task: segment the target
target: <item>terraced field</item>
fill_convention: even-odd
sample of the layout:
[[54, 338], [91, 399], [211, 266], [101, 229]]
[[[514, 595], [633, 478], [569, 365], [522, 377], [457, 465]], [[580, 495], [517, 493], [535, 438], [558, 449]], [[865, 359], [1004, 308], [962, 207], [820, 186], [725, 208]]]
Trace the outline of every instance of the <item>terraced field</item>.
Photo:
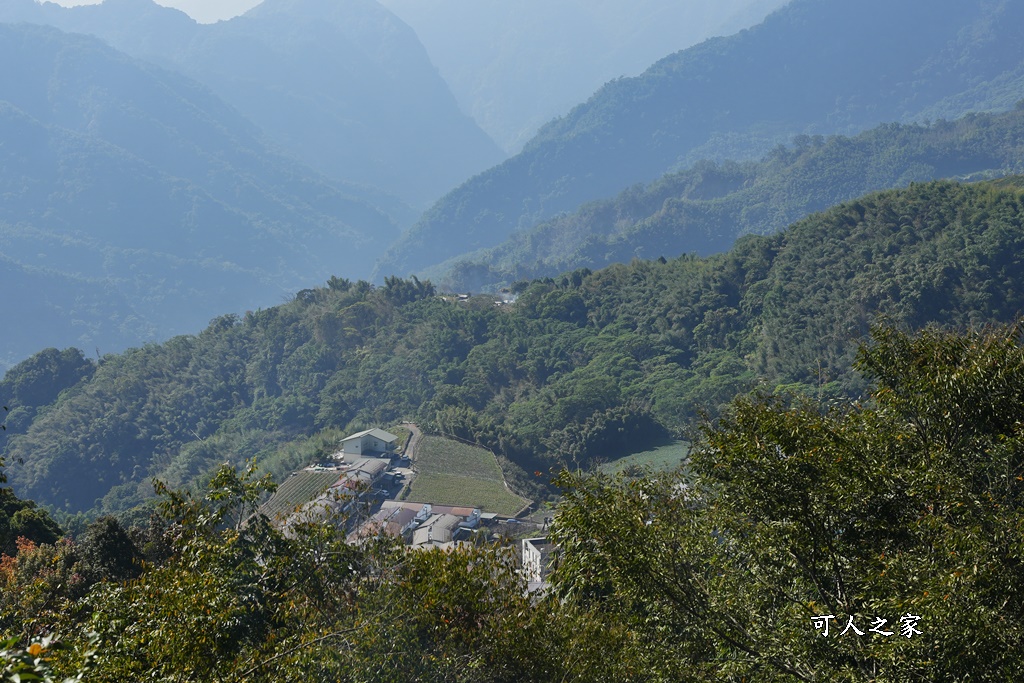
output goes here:
[[508, 491], [504, 485], [501, 470], [494, 456], [487, 450], [440, 437], [424, 436], [418, 447], [415, 466], [419, 472], [411, 485], [407, 499], [411, 501], [426, 502], [443, 505], [469, 506], [504, 515], [513, 515], [530, 502]]
[[336, 471], [310, 471], [302, 470], [291, 476], [282, 483], [272, 497], [260, 506], [260, 511], [272, 520], [286, 517], [302, 505], [314, 499], [338, 479], [341, 473]]
[[685, 441], [676, 441], [648, 450], [623, 457], [600, 465], [598, 469], [604, 473], [613, 475], [628, 469], [643, 468], [648, 468], [655, 471], [675, 469], [685, 462], [689, 452], [689, 443]]

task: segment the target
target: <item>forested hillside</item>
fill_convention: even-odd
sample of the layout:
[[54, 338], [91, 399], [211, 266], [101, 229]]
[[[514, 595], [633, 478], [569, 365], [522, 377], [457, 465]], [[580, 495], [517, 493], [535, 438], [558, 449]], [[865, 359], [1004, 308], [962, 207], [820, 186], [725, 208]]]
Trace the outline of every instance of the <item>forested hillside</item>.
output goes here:
[[[505, 157], [495, 144], [460, 108], [411, 29], [373, 0], [267, 0], [240, 17], [202, 26], [180, 12], [143, 0], [66, 8], [32, 0], [13, 0], [0, 7], [0, 20], [49, 24], [67, 31], [93, 34], [121, 51], [182, 73], [209, 88], [261, 129], [273, 145], [332, 179], [380, 189], [420, 209], [452, 187]], [[406, 218], [399, 207], [384, 206], [400, 221]]]
[[217, 314], [279, 302], [285, 294], [322, 279], [345, 257], [350, 274], [368, 275], [374, 256], [399, 233], [395, 223], [373, 204], [377, 194], [333, 182], [267, 148], [256, 127], [198, 83], [122, 54], [91, 37], [66, 34], [46, 26], [0, 25], [0, 136], [0, 238], [2, 287], [9, 312], [30, 311], [0, 342], [0, 368], [48, 345], [74, 345], [108, 352], [201, 327]]
[[[856, 347], [879, 314], [896, 324], [918, 327], [929, 322], [963, 325], [1013, 319], [1024, 307], [1024, 195], [1015, 180], [968, 185], [934, 182], [868, 196], [811, 217], [772, 237], [745, 237], [730, 252], [705, 259], [685, 256], [669, 261], [640, 261], [528, 283], [513, 306], [497, 306], [485, 296], [461, 304], [436, 295], [428, 283], [390, 278], [382, 288], [332, 277], [327, 287], [300, 291], [287, 305], [217, 320], [201, 333], [107, 357], [50, 403], [31, 404], [32, 418], [10, 425], [5, 457], [16, 494], [67, 511], [121, 511], [151, 496], [149, 478], [156, 475], [176, 486], [195, 481], [219, 464], [258, 455], [269, 470], [284, 473], [306, 449], [328, 448], [340, 430], [413, 417], [431, 428], [484, 443], [503, 456], [512, 483], [526, 491], [547, 479], [530, 474], [564, 462], [586, 465], [611, 452], [687, 430], [701, 410], [714, 412], [737, 393], [758, 385], [781, 387], [825, 399], [860, 395], [865, 384], [850, 368]], [[4, 379], [0, 399], [13, 401], [10, 380]], [[8, 378], [50, 376], [14, 369]], [[19, 395], [38, 395], [23, 378]]]
[[460, 254], [497, 245], [518, 229], [526, 229], [562, 211], [573, 211], [586, 201], [609, 197], [638, 182], [648, 182], [702, 158], [755, 158], [797, 134], [852, 134], [884, 122], [907, 122], [938, 113], [952, 119], [969, 112], [1009, 110], [1024, 94], [1021, 67], [1024, 55], [1024, 4], [981, 0], [869, 0], [853, 3], [837, 0], [795, 0], [752, 28], [726, 38], [713, 39], [664, 58], [638, 77], [613, 80], [568, 114], [544, 127], [520, 154], [466, 182], [435, 204], [378, 265], [377, 273], [406, 275]]
[[684, 253], [707, 255], [727, 250], [742, 234], [770, 234], [811, 213], [870, 192], [945, 177], [975, 178], [995, 177], [1024, 171], [1024, 99], [1013, 111], [1001, 115], [971, 114], [955, 121], [940, 121], [930, 125], [887, 124], [853, 137], [799, 136], [791, 146], [779, 146], [758, 162], [701, 162], [686, 170], [664, 176], [652, 184], [630, 188], [612, 199], [595, 202], [521, 232], [495, 248], [454, 260], [454, 265], [428, 271], [442, 289], [453, 291], [493, 290], [516, 281], [550, 276], [583, 267], [597, 269], [616, 262]]

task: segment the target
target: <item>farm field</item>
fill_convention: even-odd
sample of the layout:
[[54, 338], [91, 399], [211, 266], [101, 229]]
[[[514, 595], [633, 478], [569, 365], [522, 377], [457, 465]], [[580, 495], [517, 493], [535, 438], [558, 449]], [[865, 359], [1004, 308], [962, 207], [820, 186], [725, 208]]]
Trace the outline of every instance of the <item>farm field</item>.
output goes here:
[[278, 488], [274, 495], [260, 506], [260, 511], [272, 520], [285, 517], [294, 511], [298, 507], [314, 499], [338, 479], [341, 473], [337, 471], [310, 471], [302, 470], [285, 480]]
[[504, 486], [501, 470], [493, 455], [487, 450], [439, 437], [425, 436], [419, 444], [415, 466], [418, 472], [409, 489], [407, 500], [445, 505], [469, 506], [504, 515], [513, 515], [530, 502], [510, 492]]
[[678, 440], [670, 443], [647, 450], [629, 455], [600, 465], [598, 469], [605, 474], [614, 475], [619, 473], [628, 468], [639, 467], [648, 468], [652, 470], [663, 470], [674, 469], [684, 462], [689, 452], [689, 442]]

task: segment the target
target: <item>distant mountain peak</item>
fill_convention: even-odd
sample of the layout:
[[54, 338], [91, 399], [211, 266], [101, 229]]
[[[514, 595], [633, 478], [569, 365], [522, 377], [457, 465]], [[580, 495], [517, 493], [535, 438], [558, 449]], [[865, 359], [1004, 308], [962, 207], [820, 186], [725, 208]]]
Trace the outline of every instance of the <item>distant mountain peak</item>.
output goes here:
[[101, 4], [104, 8], [123, 10], [128, 9], [135, 10], [137, 9], [151, 11], [155, 10], [160, 11], [168, 10], [176, 12], [179, 10], [159, 5], [151, 0], [104, 0]]
[[52, 2], [39, 3], [38, 0], [28, 0], [38, 4], [48, 11], [69, 11], [81, 14], [88, 13], [107, 16], [114, 11], [122, 18], [157, 15], [165, 17], [179, 15], [193, 21], [187, 14], [175, 8], [161, 5], [151, 0], [105, 0], [101, 3], [93, 5], [82, 5], [71, 7], [64, 7]]
[[64, 8], [54, 4], [11, 6], [0, 0], [0, 20], [49, 24], [68, 32], [92, 34], [129, 55], [178, 71], [207, 87], [261, 129], [273, 144], [334, 180], [380, 189], [387, 195], [398, 196], [409, 206], [423, 207], [462, 180], [504, 158], [492, 140], [461, 110], [411, 28], [374, 0], [268, 0], [237, 17], [212, 24], [198, 24], [185, 14], [145, 0], [107, 0], [101, 5]]
[[316, 18], [321, 20], [326, 19], [342, 22], [347, 21], [351, 18], [353, 9], [358, 9], [364, 12], [373, 12], [380, 15], [395, 16], [374, 0], [346, 0], [342, 2], [335, 0], [265, 0], [241, 16], [256, 18], [283, 15], [294, 17]]

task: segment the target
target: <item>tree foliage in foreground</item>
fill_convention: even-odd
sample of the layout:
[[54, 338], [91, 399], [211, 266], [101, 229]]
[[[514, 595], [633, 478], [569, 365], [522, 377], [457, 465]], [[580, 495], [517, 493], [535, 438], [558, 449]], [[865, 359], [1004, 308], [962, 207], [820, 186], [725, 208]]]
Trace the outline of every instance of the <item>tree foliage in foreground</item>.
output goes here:
[[[167, 556], [135, 561], [133, 573], [107, 563], [113, 550], [131, 551], [117, 527], [104, 521], [93, 525], [86, 536], [95, 547], [86, 552], [70, 541], [38, 546], [25, 543], [16, 558], [5, 557], [0, 565], [0, 627], [21, 639], [0, 642], [0, 665], [28, 680], [32, 672], [49, 680], [82, 673], [83, 656], [89, 667], [85, 681], [276, 681], [285, 680], [387, 682], [398, 680], [472, 683], [559, 680], [573, 672], [599, 671], [607, 650], [589, 650], [590, 644], [605, 639], [572, 614], [555, 611], [556, 603], [533, 604], [511, 549], [482, 544], [446, 551], [408, 551], [392, 538], [370, 538], [359, 544], [347, 544], [344, 521], [335, 518], [292, 524], [283, 532], [252, 511], [260, 493], [273, 486], [267, 477], [257, 478], [254, 466], [240, 473], [227, 465], [218, 471], [202, 496], [163, 490], [164, 541], [171, 547]], [[66, 587], [84, 560], [92, 559], [110, 571], [71, 591]], [[565, 648], [579, 649], [579, 655], [563, 661]]]
[[[557, 536], [563, 548], [557, 591], [568, 603], [584, 606], [629, 632], [650, 680], [676, 680], [682, 666], [688, 680], [771, 681], [1013, 681], [1024, 668], [1024, 612], [1019, 599], [1024, 581], [1024, 325], [958, 334], [930, 328], [915, 337], [890, 329], [875, 330], [872, 343], [860, 350], [857, 366], [877, 383], [868, 402], [826, 408], [802, 399], [758, 396], [737, 401], [726, 418], [705, 428], [705, 441], [692, 452], [692, 474], [627, 481], [563, 475], [567, 494], [557, 519]], [[901, 618], [921, 633], [902, 630]]]
[[[933, 327], [914, 335], [880, 327], [856, 361], [875, 386], [864, 403], [814, 403], [803, 397], [757, 395], [736, 401], [721, 420], [707, 425], [686, 472], [622, 480], [566, 473], [554, 533], [562, 549], [551, 594], [531, 600], [510, 552], [486, 545], [447, 552], [409, 552], [382, 538], [351, 546], [334, 524], [300, 523], [284, 534], [247, 512], [270, 481], [221, 467], [203, 495], [164, 492], [162, 535], [170, 551], [135, 562], [134, 579], [103, 559], [128, 544], [112, 522], [96, 523], [86, 536], [98, 548], [79, 553], [107, 571], [86, 588], [68, 592], [58, 570], [75, 550], [68, 542], [26, 549], [0, 564], [0, 623], [24, 639], [0, 643], [0, 666], [34, 668], [53, 679], [82, 673], [83, 656], [93, 681], [151, 680], [270, 681], [284, 680], [513, 682], [524, 681], [859, 681], [1014, 680], [1024, 668], [1024, 611], [1018, 598], [1024, 586], [1024, 324], [956, 334]], [[57, 634], [68, 649], [43, 652], [42, 641]], [[45, 565], [56, 579], [41, 585], [34, 574]]]

